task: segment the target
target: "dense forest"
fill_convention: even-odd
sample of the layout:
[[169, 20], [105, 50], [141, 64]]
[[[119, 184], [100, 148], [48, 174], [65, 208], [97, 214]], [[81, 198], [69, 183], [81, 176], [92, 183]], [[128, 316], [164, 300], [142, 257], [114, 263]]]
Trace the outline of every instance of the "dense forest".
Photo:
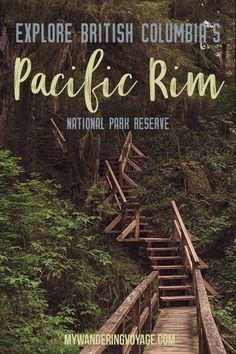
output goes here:
[[[66, 131], [65, 116], [91, 116], [82, 99], [71, 99], [65, 95], [55, 98], [32, 95], [27, 84], [23, 86], [20, 101], [14, 101], [13, 74], [14, 61], [17, 56], [29, 56], [34, 64], [34, 72], [43, 71], [51, 77], [62, 70], [68, 78], [73, 64], [78, 68], [76, 80], [81, 80], [88, 60], [95, 48], [103, 48], [105, 53], [104, 65], [114, 68], [110, 75], [113, 82], [125, 72], [129, 72], [143, 84], [128, 97], [113, 96], [108, 100], [102, 99], [96, 116], [108, 117], [171, 116], [171, 128], [167, 131], [137, 131], [133, 134], [135, 143], [148, 157], [140, 180], [139, 197], [149, 215], [163, 234], [171, 231], [170, 201], [176, 199], [188, 228], [194, 236], [194, 243], [199, 254], [210, 265], [206, 277], [222, 296], [211, 304], [215, 315], [223, 325], [236, 332], [235, 312], [236, 272], [236, 124], [235, 85], [236, 77], [235, 54], [235, 0], [166, 0], [152, 1], [122, 0], [118, 2], [113, 0], [86, 1], [66, 0], [31, 1], [21, 0], [0, 0], [0, 225], [1, 229], [0, 246], [0, 352], [17, 354], [30, 353], [76, 353], [79, 349], [65, 348], [60, 340], [66, 332], [84, 332], [97, 330], [131, 291], [149, 271], [140, 259], [127, 248], [119, 245], [114, 238], [103, 233], [110, 216], [115, 214], [115, 210], [102, 204], [106, 191], [100, 177], [102, 160], [118, 155], [124, 140], [124, 131]], [[48, 23], [60, 21], [83, 22], [134, 22], [138, 28], [141, 22], [162, 23], [171, 21], [199, 23], [206, 21], [210, 24], [216, 22], [221, 24], [221, 44], [215, 44], [211, 40], [206, 44], [145, 44], [138, 40], [138, 34], [134, 44], [81, 44], [76, 34], [70, 44], [15, 44], [15, 22], [43, 22]], [[216, 100], [212, 100], [207, 93], [203, 98], [196, 94], [191, 97], [184, 94], [177, 98], [164, 99], [160, 96], [153, 102], [149, 102], [147, 75], [150, 56], [166, 61], [168, 68], [167, 82], [175, 75], [180, 89], [186, 81], [186, 72], [215, 74], [219, 82], [225, 80], [225, 86]], [[50, 127], [53, 121], [63, 134], [61, 146], [55, 145]], [[232, 335], [228, 340], [232, 346], [236, 347], [236, 338]], [[97, 77], [98, 83], [104, 72], [102, 67]], [[179, 71], [173, 70], [177, 64]]]

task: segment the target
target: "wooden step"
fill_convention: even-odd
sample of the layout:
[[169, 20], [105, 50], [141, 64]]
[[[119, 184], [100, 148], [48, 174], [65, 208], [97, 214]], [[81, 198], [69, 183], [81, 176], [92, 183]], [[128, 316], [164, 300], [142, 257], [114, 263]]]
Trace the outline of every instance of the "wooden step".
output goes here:
[[161, 296], [160, 299], [165, 302], [169, 302], [182, 301], [193, 301], [195, 300], [195, 296], [190, 295], [187, 295], [183, 296]]
[[180, 285], [164, 286], [159, 286], [159, 290], [165, 290], [169, 291], [174, 290], [180, 290], [191, 289], [192, 287], [192, 286], [188, 284], [189, 285]]
[[185, 269], [185, 266], [181, 265], [160, 265], [158, 266], [152, 266], [153, 270], [172, 270]]
[[170, 242], [170, 238], [167, 238], [157, 237], [155, 238], [139, 238], [142, 240], [146, 242]]
[[183, 274], [179, 275], [159, 275], [158, 278], [160, 280], [182, 280], [190, 278], [187, 276], [189, 275]]
[[159, 256], [161, 257], [157, 256], [149, 256], [149, 259], [152, 260], [179, 260], [182, 258], [179, 256]]
[[[126, 207], [140, 206], [140, 203], [137, 201], [130, 201], [128, 200], [126, 204]], [[133, 209], [132, 207], [131, 209]]]
[[[142, 215], [140, 216], [140, 220], [151, 220], [154, 218], [150, 217], [149, 217]], [[134, 217], [133, 216], [127, 215], [126, 214], [125, 219], [129, 219]]]
[[147, 247], [146, 250], [149, 251], [178, 251], [178, 247], [161, 247], [157, 248], [153, 247]]

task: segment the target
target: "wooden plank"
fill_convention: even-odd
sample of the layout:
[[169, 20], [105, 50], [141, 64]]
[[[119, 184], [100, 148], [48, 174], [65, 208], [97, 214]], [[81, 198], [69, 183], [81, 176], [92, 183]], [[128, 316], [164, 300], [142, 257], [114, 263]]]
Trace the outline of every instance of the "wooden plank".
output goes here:
[[64, 142], [65, 144], [66, 140], [58, 127], [55, 122], [53, 118], [50, 118], [50, 120], [53, 126], [56, 131], [57, 135], [59, 136], [62, 141], [63, 142]]
[[124, 143], [121, 154], [119, 158], [119, 162], [121, 162], [123, 158], [123, 154], [125, 149], [132, 141], [132, 133], [133, 132], [129, 131], [126, 137], [125, 143]]
[[122, 199], [123, 204], [124, 203], [127, 203], [127, 200], [120, 186], [112, 169], [108, 160], [105, 160], [105, 163], [111, 176], [116, 188], [120, 195]]
[[188, 275], [184, 274], [182, 275], [161, 275], [159, 276], [159, 280], [170, 280], [174, 279], [172, 280], [181, 279], [188, 279]]
[[213, 316], [215, 321], [219, 326], [221, 328], [223, 328], [223, 330], [232, 336], [236, 337], [236, 332], [229, 328], [223, 323], [215, 316]]
[[194, 235], [188, 230], [188, 234], [190, 238], [191, 241], [195, 240], [194, 239]]
[[204, 284], [206, 289], [209, 293], [213, 295], [213, 297], [217, 297], [215, 298], [219, 297], [219, 294], [206, 280], [202, 279], [204, 280]]
[[[125, 344], [127, 345], [123, 345], [122, 350], [122, 354], [128, 354], [130, 353], [132, 349], [132, 345], [130, 344]], [[132, 336], [133, 334], [133, 336], [138, 334], [138, 327], [137, 326], [133, 327], [133, 328], [129, 334]]]
[[155, 237], [150, 238], [146, 237], [148, 238], [141, 238], [141, 240], [148, 242], [170, 242], [171, 240], [170, 238], [164, 237], [157, 237], [153, 238]]
[[159, 290], [179, 290], [183, 289], [183, 290], [187, 289], [191, 289], [193, 287], [190, 285], [172, 285], [168, 286], [159, 286]]
[[181, 230], [180, 230], [178, 222], [175, 220], [174, 219], [174, 224], [177, 232], [180, 240], [182, 239], [182, 237]]
[[224, 345], [229, 351], [231, 353], [236, 354], [236, 350], [223, 338], [221, 336], [222, 341]]
[[195, 250], [189, 237], [188, 232], [185, 226], [183, 221], [176, 204], [175, 201], [172, 201], [172, 206], [176, 216], [181, 228], [190, 252], [192, 256], [193, 260], [197, 265], [199, 264], [199, 260]]
[[141, 157], [146, 158], [146, 157], [136, 146], [131, 143], [131, 148], [135, 153]]
[[122, 209], [122, 206], [117, 196], [117, 193], [115, 193], [114, 196], [118, 205], [118, 206], [121, 212]]
[[124, 172], [122, 172], [122, 176], [124, 179], [125, 180], [130, 184], [128, 185], [131, 185], [133, 187], [138, 187], [138, 185]]
[[122, 220], [122, 213], [118, 214], [120, 215], [117, 215], [115, 219], [106, 227], [104, 231], [106, 232], [104, 233], [108, 233], [111, 232], [116, 225]]
[[136, 228], [136, 220], [133, 220], [122, 232], [117, 238], [117, 240], [122, 241], [126, 238], [131, 231], [134, 230], [135, 226]]
[[184, 250], [188, 263], [189, 266], [192, 272], [193, 269], [193, 265], [189, 252], [188, 248], [185, 244], [184, 249]]
[[199, 256], [198, 259], [199, 257], [200, 267], [198, 268], [203, 269], [208, 269], [209, 267], [206, 262], [204, 262]]
[[226, 354], [226, 352], [216, 325], [214, 320], [212, 314], [205, 287], [201, 272], [199, 269], [195, 269], [195, 276], [196, 286], [197, 300], [199, 308], [199, 315], [201, 320], [200, 322], [202, 325], [202, 329], [204, 337], [204, 341], [208, 348], [210, 354]]
[[103, 202], [103, 204], [106, 204], [110, 203], [114, 196], [114, 195], [113, 191]]
[[142, 313], [140, 317], [140, 328], [141, 330], [147, 320], [150, 314], [150, 312], [149, 307], [145, 307], [145, 308]]
[[173, 343], [169, 343], [169, 345], [164, 346], [159, 343], [152, 345], [146, 346], [144, 350], [144, 354], [160, 354], [164, 353], [171, 354], [198, 354], [197, 341], [197, 337], [194, 331], [194, 318], [196, 318], [196, 308], [188, 306], [184, 307], [171, 307], [163, 309], [161, 311], [153, 331], [153, 334], [157, 336], [164, 334], [169, 334], [174, 335], [175, 339]]
[[155, 293], [154, 293], [151, 300], [151, 308], [153, 309], [155, 305], [158, 301], [158, 295]]
[[134, 170], [138, 172], [142, 172], [142, 169], [134, 162], [128, 157], [127, 159], [127, 163], [134, 168]]
[[183, 296], [161, 296], [160, 299], [166, 302], [170, 301], [172, 301], [170, 302], [175, 301], [173, 302], [178, 301], [176, 302], [181, 301], [193, 301], [195, 300], [195, 296], [189, 295], [185, 295]]
[[157, 266], [153, 266], [152, 265], [153, 269], [158, 270], [173, 270], [180, 269], [184, 269], [186, 268], [182, 265], [161, 265]]
[[[131, 147], [132, 139], [132, 134], [130, 130], [128, 133], [123, 147], [121, 153], [119, 160], [120, 164], [120, 169], [121, 173], [123, 173], [125, 169], [127, 163], [127, 159], [129, 155]], [[120, 173], [120, 179], [123, 177]]]
[[[110, 189], [113, 190], [113, 186], [110, 179], [108, 175], [107, 174], [106, 178], [108, 182]], [[115, 194], [115, 193], [116, 192], [112, 193]]]

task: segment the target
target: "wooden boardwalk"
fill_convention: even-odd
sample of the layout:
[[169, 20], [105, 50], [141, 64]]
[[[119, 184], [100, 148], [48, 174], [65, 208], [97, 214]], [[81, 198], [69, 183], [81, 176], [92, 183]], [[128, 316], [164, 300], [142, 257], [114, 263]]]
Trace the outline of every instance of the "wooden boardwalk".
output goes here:
[[[178, 354], [194, 354], [198, 353], [198, 342], [196, 330], [197, 323], [196, 312], [196, 308], [192, 306], [187, 306], [185, 307], [170, 307], [162, 309], [152, 333], [157, 335], [157, 339], [159, 334], [160, 341], [158, 340], [159, 344], [152, 346], [145, 347], [144, 354], [157, 354], [161, 353]], [[170, 338], [169, 345], [163, 345], [164, 341], [168, 342], [168, 337]], [[172, 345], [173, 334], [175, 338], [175, 343]], [[164, 339], [166, 336], [166, 340]]]
[[[139, 200], [137, 174], [143, 171], [139, 164], [147, 157], [133, 144], [132, 132], [128, 132], [120, 157], [104, 161], [100, 169], [107, 187], [104, 205], [112, 203], [116, 207], [117, 213], [105, 229], [106, 234], [117, 236], [117, 241], [127, 245], [131, 248], [139, 248], [139, 255], [146, 259], [153, 271], [140, 283], [106, 322], [98, 333], [102, 335], [107, 334], [117, 335], [118, 334], [134, 336], [151, 332], [155, 334], [156, 344], [145, 348], [144, 354], [157, 354], [161, 353], [176, 354], [226, 354], [219, 332], [213, 318], [206, 290], [207, 289], [214, 297], [216, 293], [208, 283], [202, 277], [201, 270], [207, 268], [205, 263], [198, 256], [192, 243], [193, 235], [190, 234], [185, 225], [175, 201], [171, 202], [173, 218], [172, 222], [173, 226], [172, 233], [168, 235], [161, 235], [152, 222], [152, 218]], [[142, 344], [132, 343], [119, 343], [115, 347], [109, 344], [87, 345], [80, 354], [102, 354], [108, 347], [111, 353], [141, 353], [143, 348]], [[158, 316], [156, 324], [153, 330], [154, 319], [160, 308], [162, 309]]]

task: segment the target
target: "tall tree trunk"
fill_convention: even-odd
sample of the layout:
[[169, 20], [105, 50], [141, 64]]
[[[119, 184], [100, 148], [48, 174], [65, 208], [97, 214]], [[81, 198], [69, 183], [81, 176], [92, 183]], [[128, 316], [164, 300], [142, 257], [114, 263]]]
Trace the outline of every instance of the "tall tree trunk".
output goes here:
[[22, 157], [24, 167], [29, 167], [25, 165], [29, 154], [28, 149], [27, 151], [29, 129], [31, 125], [32, 121], [32, 112], [30, 100], [30, 89], [28, 85], [24, 85], [22, 89], [21, 96], [21, 100], [15, 103], [15, 115], [14, 120], [16, 129], [15, 132], [15, 147], [17, 154]]
[[222, 43], [222, 71], [223, 77], [226, 73], [227, 64], [226, 66], [227, 57], [227, 43], [223, 42], [225, 43]]

